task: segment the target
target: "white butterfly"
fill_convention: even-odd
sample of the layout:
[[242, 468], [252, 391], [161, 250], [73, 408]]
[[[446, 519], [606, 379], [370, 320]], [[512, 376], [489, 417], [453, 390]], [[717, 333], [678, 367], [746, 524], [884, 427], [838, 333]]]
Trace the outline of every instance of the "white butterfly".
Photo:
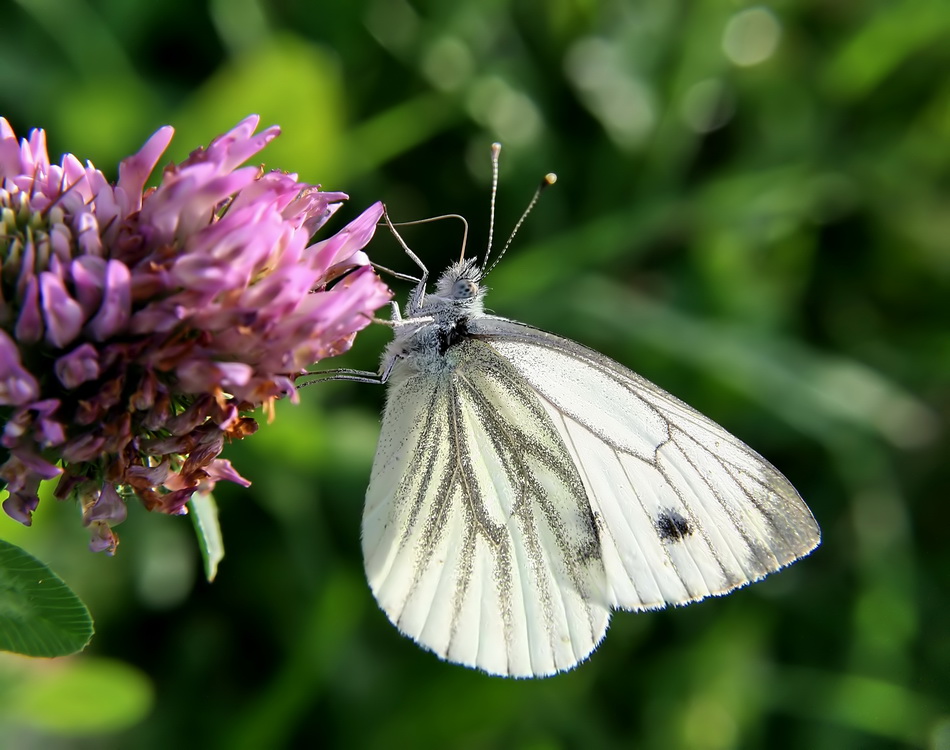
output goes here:
[[[483, 311], [483, 270], [471, 259], [452, 264], [439, 279], [434, 293], [427, 293], [425, 267], [399, 239], [422, 271], [402, 316], [393, 304], [394, 339], [385, 351], [379, 373], [336, 371], [335, 378], [388, 383], [386, 405], [363, 516], [362, 543], [367, 579], [380, 606], [399, 630], [442, 658], [499, 675], [526, 677], [550, 675], [573, 667], [590, 655], [605, 635], [612, 609], [647, 610], [725, 594], [799, 559], [819, 545], [820, 532], [815, 519], [791, 484], [765, 459], [700, 413], [616, 362], [577, 343]], [[499, 146], [493, 147], [493, 216]]]

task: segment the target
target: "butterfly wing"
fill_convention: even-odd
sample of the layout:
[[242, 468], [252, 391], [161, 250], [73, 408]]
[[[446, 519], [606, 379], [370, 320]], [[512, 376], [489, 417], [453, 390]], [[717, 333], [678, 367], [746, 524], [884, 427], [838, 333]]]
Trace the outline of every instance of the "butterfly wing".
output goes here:
[[439, 373], [419, 373], [405, 377], [409, 362], [398, 363], [389, 382], [383, 424], [364, 511], [362, 544], [368, 580], [380, 606], [399, 629], [442, 657], [496, 674], [519, 676], [547, 675], [573, 666], [592, 652], [606, 631], [610, 605], [597, 521], [573, 457], [541, 400], [519, 374], [490, 347], [479, 341], [463, 341], [447, 352], [454, 366]]
[[790, 483], [763, 458], [707, 418], [629, 370], [588, 348], [528, 326], [486, 315], [467, 322], [468, 337], [447, 351], [453, 367], [407, 377], [408, 363], [400, 362], [392, 373], [381, 434], [364, 511], [363, 547], [367, 576], [378, 603], [400, 630], [444, 658], [501, 675], [542, 676], [573, 667], [593, 650], [606, 632], [610, 608], [648, 609], [721, 595], [776, 570], [813, 550], [821, 536], [815, 520]]
[[563, 441], [582, 479], [590, 505], [597, 518], [610, 602], [613, 607], [636, 610], [685, 603], [725, 593], [764, 576], [811, 552], [819, 543], [820, 532], [814, 517], [790, 483], [767, 461], [721, 427], [666, 392], [608, 358], [581, 345], [525, 325], [487, 315], [470, 323], [468, 332], [496, 352], [529, 384]]

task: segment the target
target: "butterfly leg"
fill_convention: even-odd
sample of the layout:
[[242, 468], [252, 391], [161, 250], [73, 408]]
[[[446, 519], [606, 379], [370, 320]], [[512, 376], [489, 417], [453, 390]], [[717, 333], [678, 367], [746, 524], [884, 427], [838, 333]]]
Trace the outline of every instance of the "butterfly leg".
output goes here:
[[378, 271], [388, 274], [400, 280], [412, 282], [418, 284], [420, 279], [407, 274], [400, 273], [374, 262], [371, 262], [372, 267]]
[[390, 323], [394, 324], [403, 322], [403, 320], [399, 306], [396, 301], [391, 301], [391, 316]]
[[409, 303], [409, 309], [413, 310], [418, 308], [425, 293], [425, 287], [429, 272], [421, 260], [411, 249], [395, 228], [388, 214], [388, 211], [384, 205], [383, 217], [390, 231], [408, 256], [421, 270], [421, 277], [417, 280], [408, 277], [409, 280], [416, 281], [416, 285], [411, 295]]
[[381, 373], [377, 372], [359, 370], [348, 368], [338, 368], [309, 373], [303, 377], [307, 379], [295, 384], [298, 389], [318, 383], [329, 381], [347, 381], [380, 384], [384, 383]]
[[388, 211], [384, 205], [383, 216], [388, 228], [409, 258], [418, 266], [422, 273], [421, 278], [415, 279], [409, 276], [404, 276], [405, 279], [424, 284], [428, 277], [428, 270], [419, 257], [412, 251], [396, 229], [388, 214]]
[[387, 383], [395, 364], [404, 356], [397, 354], [396, 355], [390, 356], [381, 367], [381, 370], [378, 376], [381, 384]]
[[388, 319], [378, 317], [374, 315], [369, 317], [369, 320], [373, 323], [387, 326], [393, 328], [397, 327], [404, 322], [398, 305], [395, 301], [391, 301], [391, 317]]

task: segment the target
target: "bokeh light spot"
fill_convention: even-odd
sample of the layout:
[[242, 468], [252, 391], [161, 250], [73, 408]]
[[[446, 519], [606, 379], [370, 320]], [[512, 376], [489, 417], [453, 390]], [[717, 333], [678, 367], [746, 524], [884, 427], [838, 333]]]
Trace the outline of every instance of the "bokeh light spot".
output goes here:
[[760, 7], [754, 7], [737, 12], [728, 22], [723, 33], [722, 44], [723, 50], [728, 59], [736, 65], [743, 67], [753, 66], [768, 60], [775, 52], [779, 43], [782, 29], [779, 21], [771, 10]]

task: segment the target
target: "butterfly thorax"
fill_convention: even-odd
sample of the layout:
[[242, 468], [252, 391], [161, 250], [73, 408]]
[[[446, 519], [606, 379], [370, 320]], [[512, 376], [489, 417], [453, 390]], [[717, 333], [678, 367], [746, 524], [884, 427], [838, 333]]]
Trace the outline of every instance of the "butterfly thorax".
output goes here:
[[405, 312], [405, 317], [394, 325], [394, 338], [384, 353], [384, 366], [394, 360], [392, 375], [396, 377], [422, 373], [441, 373], [453, 368], [455, 362], [450, 350], [468, 337], [468, 324], [471, 319], [484, 314], [484, 296], [486, 289], [480, 283], [482, 271], [473, 260], [464, 260], [451, 266], [440, 276], [433, 293], [424, 293], [421, 283], [411, 294]]

